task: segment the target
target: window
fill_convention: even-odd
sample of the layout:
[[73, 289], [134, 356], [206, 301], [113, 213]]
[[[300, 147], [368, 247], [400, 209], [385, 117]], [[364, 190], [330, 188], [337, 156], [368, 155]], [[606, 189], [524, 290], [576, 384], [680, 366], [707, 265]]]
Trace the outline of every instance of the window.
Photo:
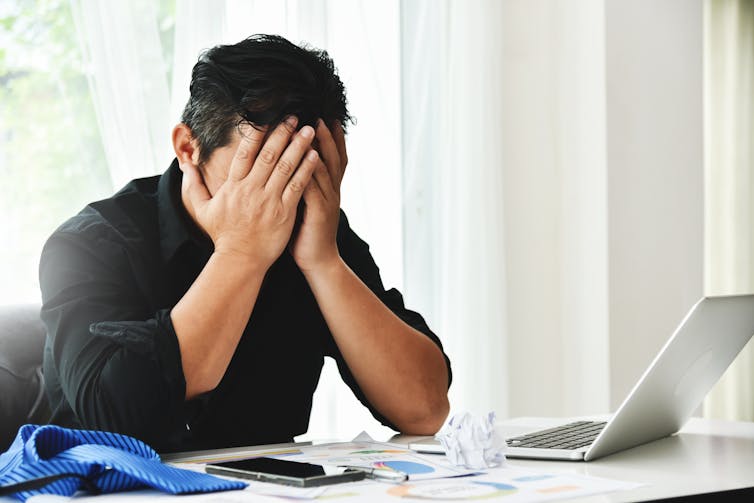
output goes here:
[[[0, 173], [3, 183], [0, 192], [1, 231], [4, 238], [0, 253], [0, 303], [39, 302], [37, 271], [40, 252], [46, 239], [58, 225], [82, 209], [88, 202], [109, 196], [113, 191], [88, 80], [88, 69], [82, 56], [70, 2], [66, 0], [38, 0], [0, 3], [0, 156]], [[166, 58], [172, 58], [172, 20], [174, 2], [161, 1], [160, 6], [160, 26]]]

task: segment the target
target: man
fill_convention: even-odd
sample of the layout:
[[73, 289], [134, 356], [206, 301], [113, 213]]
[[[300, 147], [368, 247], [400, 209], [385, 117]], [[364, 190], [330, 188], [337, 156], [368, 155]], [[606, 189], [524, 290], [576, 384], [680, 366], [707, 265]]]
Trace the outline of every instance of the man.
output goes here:
[[325, 356], [334, 357], [344, 380], [379, 421], [405, 433], [434, 434], [447, 416], [450, 367], [438, 340], [419, 315], [406, 309], [397, 290], [385, 290], [366, 244], [354, 234], [339, 207], [339, 191], [347, 160], [344, 128], [349, 119], [343, 86], [327, 53], [297, 47], [279, 36], [255, 36], [234, 45], [216, 47], [204, 53], [192, 71], [191, 97], [172, 136], [176, 159], [162, 176], [135, 180], [111, 198], [91, 204], [59, 228], [46, 243], [41, 259], [42, 318], [49, 330], [43, 366], [55, 424], [129, 433], [165, 452], [289, 441], [307, 430], [312, 398]]

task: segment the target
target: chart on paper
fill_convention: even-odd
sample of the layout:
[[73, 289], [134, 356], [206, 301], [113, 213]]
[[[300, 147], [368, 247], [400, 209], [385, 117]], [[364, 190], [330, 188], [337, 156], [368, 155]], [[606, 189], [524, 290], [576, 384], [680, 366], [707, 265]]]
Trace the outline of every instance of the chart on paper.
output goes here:
[[401, 449], [390, 445], [373, 442], [342, 442], [337, 443], [314, 445], [300, 448], [300, 453], [284, 455], [286, 459], [335, 466], [355, 466], [367, 468], [374, 468], [393, 471], [407, 474], [410, 480], [416, 481], [463, 476], [479, 472], [453, 466], [448, 462], [444, 456], [421, 455], [407, 449]]
[[440, 501], [465, 500], [502, 501], [506, 503], [529, 502], [542, 502], [635, 488], [641, 484], [569, 474], [544, 474], [507, 467], [490, 470], [486, 475], [414, 482], [410, 481], [401, 485], [369, 484], [360, 483], [329, 487], [317, 500], [325, 500], [336, 499], [340, 501], [379, 502], [402, 499], [409, 500]]

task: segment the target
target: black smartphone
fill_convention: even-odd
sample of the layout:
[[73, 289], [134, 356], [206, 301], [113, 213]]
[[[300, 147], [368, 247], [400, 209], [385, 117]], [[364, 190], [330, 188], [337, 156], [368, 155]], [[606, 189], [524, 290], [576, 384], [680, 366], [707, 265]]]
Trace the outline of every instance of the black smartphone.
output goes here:
[[278, 459], [265, 457], [260, 457], [242, 460], [204, 465], [207, 473], [276, 483], [300, 487], [309, 487], [363, 480], [366, 472], [362, 471]]

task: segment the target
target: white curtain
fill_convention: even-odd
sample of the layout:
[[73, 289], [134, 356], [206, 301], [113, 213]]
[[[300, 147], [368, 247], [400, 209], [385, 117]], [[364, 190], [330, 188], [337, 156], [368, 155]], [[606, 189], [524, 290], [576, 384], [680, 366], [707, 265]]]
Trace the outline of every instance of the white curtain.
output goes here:
[[[705, 4], [705, 156], [706, 182], [706, 290], [708, 294], [754, 293], [754, 2], [743, 0], [707, 0]], [[705, 416], [752, 421], [754, 417], [754, 344], [750, 341], [705, 401]]]
[[104, 2], [96, 0], [71, 0], [72, 9], [84, 59], [87, 63], [91, 91], [113, 186], [117, 190], [131, 179], [163, 172], [171, 156], [170, 131], [172, 125], [169, 115], [169, 91], [166, 66], [163, 57], [155, 3], [149, 0], [135, 0], [127, 2]]
[[500, 89], [502, 82], [501, 3], [493, 0], [459, 1], [403, 1], [401, 10], [402, 34], [404, 165], [405, 278], [407, 298], [419, 308], [442, 338], [453, 367], [454, 379], [450, 394], [452, 411], [469, 410], [479, 414], [493, 409], [501, 418], [507, 416], [506, 296], [501, 117], [503, 113]]
[[402, 2], [403, 80], [405, 271], [407, 297], [427, 313], [445, 343], [455, 370], [450, 402], [454, 410], [495, 411], [500, 415], [556, 415], [606, 412], [609, 405], [607, 269], [607, 219], [604, 8], [601, 0], [576, 2], [540, 0], [476, 1], [447, 0]]

